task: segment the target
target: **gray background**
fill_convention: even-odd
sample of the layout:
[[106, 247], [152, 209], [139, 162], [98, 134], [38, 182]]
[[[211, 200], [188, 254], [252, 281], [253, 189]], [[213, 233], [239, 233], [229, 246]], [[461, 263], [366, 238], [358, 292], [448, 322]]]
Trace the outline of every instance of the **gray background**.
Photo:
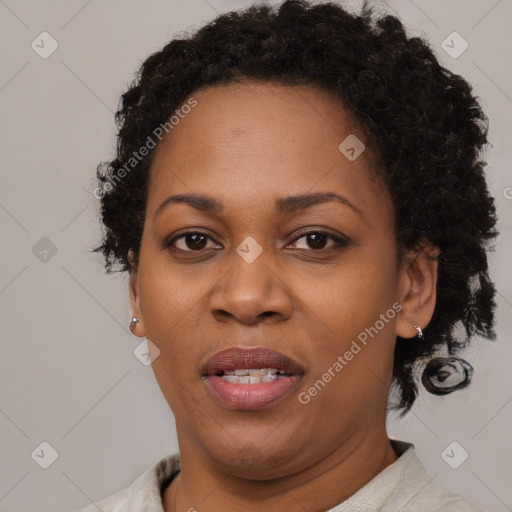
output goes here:
[[[105, 276], [100, 256], [88, 252], [98, 242], [100, 233], [96, 220], [97, 202], [93, 196], [96, 163], [112, 156], [115, 142], [113, 116], [120, 95], [143, 60], [183, 29], [196, 28], [223, 11], [246, 6], [252, 2], [223, 0], [75, 1], [0, 0], [0, 34], [2, 61], [0, 76], [2, 183], [0, 190], [1, 257], [0, 276], [1, 351], [0, 364], [0, 508], [5, 511], [65, 511], [84, 506], [128, 485], [159, 458], [177, 451], [173, 416], [157, 386], [150, 366], [144, 366], [132, 353], [141, 340], [130, 335], [126, 276]], [[491, 258], [492, 274], [498, 285], [498, 342], [476, 341], [465, 357], [476, 368], [472, 387], [444, 398], [423, 395], [405, 420], [389, 417], [389, 436], [415, 443], [418, 453], [434, 480], [464, 495], [489, 512], [512, 511], [512, 385], [510, 333], [512, 329], [512, 275], [509, 269], [511, 249], [512, 179], [510, 164], [511, 102], [512, 0], [391, 0], [381, 6], [400, 15], [412, 35], [426, 35], [444, 65], [470, 80], [490, 119], [489, 186], [497, 202], [501, 234]], [[453, 440], [469, 453], [468, 459], [455, 470], [440, 455]], [[58, 42], [58, 49], [44, 60], [30, 45], [45, 30]], [[447, 55], [441, 43], [455, 30], [470, 44], [457, 59]], [[47, 441], [59, 456], [46, 470], [38, 465], [51, 451], [39, 445]], [[463, 453], [456, 446], [455, 459]]]

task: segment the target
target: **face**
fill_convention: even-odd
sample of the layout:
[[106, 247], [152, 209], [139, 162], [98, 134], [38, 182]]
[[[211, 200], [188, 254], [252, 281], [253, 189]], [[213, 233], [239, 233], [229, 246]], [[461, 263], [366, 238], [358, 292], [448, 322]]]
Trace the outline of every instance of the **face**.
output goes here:
[[[181, 452], [195, 452], [208, 464], [214, 464], [236, 474], [260, 478], [291, 474], [326, 457], [333, 450], [349, 452], [351, 443], [359, 442], [384, 421], [392, 369], [394, 342], [403, 311], [398, 314], [397, 302], [404, 300], [410, 280], [398, 262], [392, 205], [387, 192], [371, 171], [367, 153], [351, 160], [337, 146], [352, 133], [364, 142], [364, 135], [351, 123], [339, 100], [326, 92], [309, 86], [292, 87], [250, 82], [243, 85], [209, 87], [192, 94], [197, 103], [158, 146], [151, 169], [146, 214], [138, 267], [132, 271], [130, 287], [132, 310], [141, 320], [139, 335], [145, 335], [160, 351], [152, 366], [159, 385], [176, 418]], [[219, 375], [237, 369], [268, 367], [288, 372], [281, 376], [258, 384], [232, 383]], [[189, 194], [189, 200], [167, 200], [171, 196]], [[237, 347], [246, 351], [223, 353], [214, 358], [219, 352]], [[412, 325], [403, 336], [416, 334]]]

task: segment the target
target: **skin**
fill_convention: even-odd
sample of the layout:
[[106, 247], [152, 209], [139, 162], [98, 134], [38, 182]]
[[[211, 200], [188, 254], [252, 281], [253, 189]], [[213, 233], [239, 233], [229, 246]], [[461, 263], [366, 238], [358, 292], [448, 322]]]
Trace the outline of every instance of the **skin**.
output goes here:
[[[313, 86], [287, 86], [250, 82], [205, 88], [193, 94], [198, 103], [157, 147], [151, 169], [146, 216], [138, 264], [130, 272], [130, 300], [133, 315], [140, 319], [134, 334], [150, 339], [161, 351], [152, 364], [157, 382], [175, 417], [183, 470], [162, 495], [165, 512], [242, 510], [249, 511], [324, 511], [341, 503], [397, 459], [386, 432], [385, 420], [396, 335], [411, 339], [417, 334], [413, 321], [425, 328], [434, 312], [437, 272], [436, 251], [431, 245], [399, 255], [393, 229], [394, 221], [391, 199], [371, 168], [369, 150], [350, 162], [337, 147], [351, 132], [364, 142], [364, 136], [351, 121], [339, 99]], [[235, 346], [262, 346], [278, 350], [298, 361], [306, 370], [298, 388], [267, 409], [255, 411], [229, 410], [211, 397], [201, 376], [201, 366], [218, 351]], [[371, 326], [398, 301], [403, 308], [306, 406], [297, 399], [346, 352], [363, 329]], [[360, 211], [333, 200], [287, 214], [276, 214], [276, 198], [315, 192], [333, 192], [343, 196]], [[170, 204], [155, 217], [156, 208], [170, 195], [184, 193], [206, 194], [223, 202], [223, 212], [205, 213], [185, 204]], [[250, 235], [264, 251], [250, 264], [240, 257], [235, 249]], [[204, 231], [211, 239], [181, 238], [168, 248], [163, 243], [186, 231]], [[349, 241], [337, 249], [334, 240], [303, 236], [309, 232], [324, 232]]]

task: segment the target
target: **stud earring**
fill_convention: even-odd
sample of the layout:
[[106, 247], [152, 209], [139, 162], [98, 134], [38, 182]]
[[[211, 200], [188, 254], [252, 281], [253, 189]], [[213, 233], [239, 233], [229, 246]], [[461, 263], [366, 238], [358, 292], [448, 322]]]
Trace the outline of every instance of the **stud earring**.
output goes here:
[[417, 332], [417, 336], [419, 339], [423, 339], [423, 335], [422, 330], [418, 324], [414, 321], [413, 320], [413, 324]]
[[129, 327], [132, 334], [137, 324], [139, 323], [140, 319], [136, 317], [132, 317]]

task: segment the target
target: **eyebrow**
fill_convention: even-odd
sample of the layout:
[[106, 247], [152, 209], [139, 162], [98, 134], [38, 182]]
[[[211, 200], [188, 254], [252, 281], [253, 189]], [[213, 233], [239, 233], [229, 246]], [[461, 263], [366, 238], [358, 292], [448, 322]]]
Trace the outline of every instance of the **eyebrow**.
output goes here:
[[[362, 211], [346, 198], [334, 192], [317, 192], [297, 195], [276, 199], [275, 205], [277, 213], [284, 214], [289, 214], [307, 209], [319, 204], [335, 201], [352, 209], [354, 212], [363, 217]], [[209, 196], [191, 193], [186, 194], [172, 195], [165, 199], [156, 210], [154, 217], [155, 218], [167, 207], [172, 204], [186, 204], [199, 211], [211, 214], [219, 214], [224, 210], [224, 206], [221, 201]]]

